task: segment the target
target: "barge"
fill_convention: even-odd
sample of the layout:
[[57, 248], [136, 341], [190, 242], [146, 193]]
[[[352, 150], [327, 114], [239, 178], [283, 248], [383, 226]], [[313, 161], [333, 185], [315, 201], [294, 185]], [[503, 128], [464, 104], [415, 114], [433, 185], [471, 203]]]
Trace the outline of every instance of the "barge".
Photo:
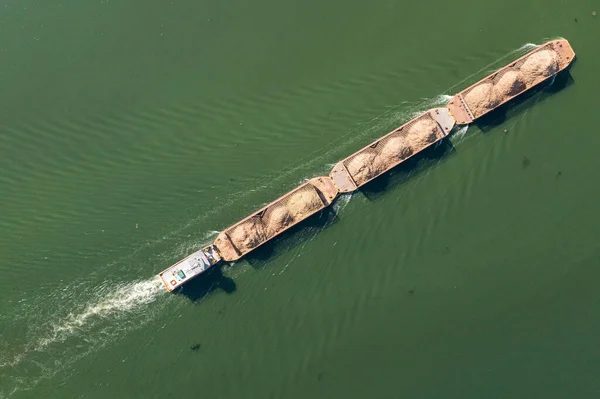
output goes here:
[[450, 132], [456, 123], [446, 108], [436, 108], [428, 111], [411, 120], [346, 158], [336, 164], [330, 172], [330, 176], [340, 193], [348, 193], [354, 191], [408, 159], [445, 138]]
[[480, 118], [518, 96], [529, 90], [554, 77], [569, 66], [575, 57], [575, 53], [567, 40], [561, 39], [548, 42], [542, 45], [465, 89], [454, 96], [446, 106], [458, 125], [469, 124]]
[[228, 228], [219, 234], [214, 242], [223, 260], [228, 261], [235, 261], [314, 214], [329, 206], [338, 195], [338, 191], [329, 177], [317, 177], [310, 180], [284, 195], [242, 220]]
[[210, 245], [202, 249], [193, 253], [170, 267], [159, 274], [159, 276], [168, 291], [172, 291], [215, 265], [222, 259], [214, 245]]
[[329, 206], [341, 193], [351, 193], [405, 161], [447, 137], [456, 125], [470, 124], [516, 97], [558, 74], [569, 66], [576, 55], [567, 40], [561, 39], [547, 42], [455, 95], [444, 108], [435, 108], [425, 112], [339, 162], [334, 166], [328, 175], [311, 179], [233, 225], [218, 234], [213, 243], [186, 257], [159, 274], [162, 281], [168, 291], [172, 291], [222, 261], [236, 261], [301, 222]]

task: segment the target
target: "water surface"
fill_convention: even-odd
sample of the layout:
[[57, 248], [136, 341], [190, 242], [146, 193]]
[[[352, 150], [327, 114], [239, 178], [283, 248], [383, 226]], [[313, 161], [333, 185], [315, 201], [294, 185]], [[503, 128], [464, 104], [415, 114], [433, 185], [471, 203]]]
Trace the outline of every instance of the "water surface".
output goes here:
[[[474, 2], [320, 1], [140, 1], [0, 0], [0, 275], [0, 398], [210, 397], [221, 398], [391, 398], [598, 397], [600, 307], [596, 287], [599, 256], [597, 123], [600, 20], [592, 15], [593, 1]], [[339, 199], [331, 212], [324, 212], [252, 256], [195, 281], [182, 295], [167, 295], [154, 275], [213, 239], [220, 230], [311, 177], [328, 173], [332, 164], [428, 108], [442, 105], [455, 93], [540, 43], [560, 37], [567, 38], [579, 56], [570, 70], [550, 86], [500, 112], [486, 122], [456, 131], [442, 145], [356, 194]]]

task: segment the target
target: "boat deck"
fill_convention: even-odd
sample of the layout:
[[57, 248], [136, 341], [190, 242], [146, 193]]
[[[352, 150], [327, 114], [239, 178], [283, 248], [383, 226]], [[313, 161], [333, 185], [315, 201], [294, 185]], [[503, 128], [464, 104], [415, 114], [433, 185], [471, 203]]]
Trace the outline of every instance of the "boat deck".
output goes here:
[[210, 245], [192, 254], [178, 262], [159, 274], [160, 277], [167, 290], [171, 291], [175, 289], [191, 279], [204, 272], [221, 260], [221, 258], [214, 246]]

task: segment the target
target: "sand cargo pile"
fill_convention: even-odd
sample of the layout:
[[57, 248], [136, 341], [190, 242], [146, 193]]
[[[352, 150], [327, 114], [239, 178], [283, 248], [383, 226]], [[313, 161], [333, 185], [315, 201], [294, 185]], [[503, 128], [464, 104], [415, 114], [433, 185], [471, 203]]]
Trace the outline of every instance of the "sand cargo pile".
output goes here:
[[455, 95], [449, 102], [447, 107], [458, 124], [468, 124], [472, 122], [543, 82], [555, 76], [559, 72], [567, 68], [575, 57], [574, 52], [567, 40], [562, 39], [546, 43], [486, 77]]
[[291, 191], [220, 233], [214, 243], [224, 261], [235, 261], [279, 234], [297, 224], [330, 205], [337, 196], [338, 191], [329, 177], [318, 177], [310, 180]]
[[412, 156], [445, 138], [450, 132], [455, 124], [447, 109], [443, 108], [438, 108], [427, 111], [365, 147], [336, 164], [332, 170], [330, 176], [341, 193], [351, 192], [357, 189], [393, 168]]
[[351, 193], [448, 136], [455, 125], [469, 124], [552, 77], [569, 66], [576, 55], [567, 40], [561, 39], [547, 42], [455, 95], [445, 107], [428, 110], [336, 164], [328, 175], [311, 179], [221, 232], [212, 244], [190, 255], [159, 274], [167, 290], [171, 291], [220, 262], [237, 260], [291, 228], [331, 205], [341, 193]]

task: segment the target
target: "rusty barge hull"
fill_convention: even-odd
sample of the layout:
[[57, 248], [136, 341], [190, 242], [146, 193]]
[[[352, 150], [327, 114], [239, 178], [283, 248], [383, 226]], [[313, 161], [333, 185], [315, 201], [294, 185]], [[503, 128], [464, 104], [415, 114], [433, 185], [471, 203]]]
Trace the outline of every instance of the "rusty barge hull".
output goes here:
[[[217, 248], [222, 259], [226, 261], [235, 261], [301, 222], [327, 207], [335, 200], [339, 193], [330, 177], [317, 177], [310, 180], [287, 193], [223, 231], [219, 234], [213, 244]], [[309, 208], [302, 204], [297, 205], [294, 198], [313, 200]]]
[[[469, 124], [498, 108], [515, 98], [546, 81], [554, 77], [559, 73], [569, 67], [575, 57], [575, 53], [568, 41], [563, 39], [548, 42], [540, 46], [502, 68], [489, 75], [453, 96], [447, 105], [447, 108], [458, 125], [464, 125]], [[506, 96], [488, 108], [478, 111], [469, 106], [465, 98], [473, 89], [484, 84], [489, 83], [493, 85], [499, 81], [504, 75], [510, 71], [518, 71], [530, 56], [545, 50], [551, 50], [555, 52], [558, 58], [557, 70], [550, 74], [546, 75], [540, 75], [539, 78], [526, 84], [518, 90], [510, 95]]]

